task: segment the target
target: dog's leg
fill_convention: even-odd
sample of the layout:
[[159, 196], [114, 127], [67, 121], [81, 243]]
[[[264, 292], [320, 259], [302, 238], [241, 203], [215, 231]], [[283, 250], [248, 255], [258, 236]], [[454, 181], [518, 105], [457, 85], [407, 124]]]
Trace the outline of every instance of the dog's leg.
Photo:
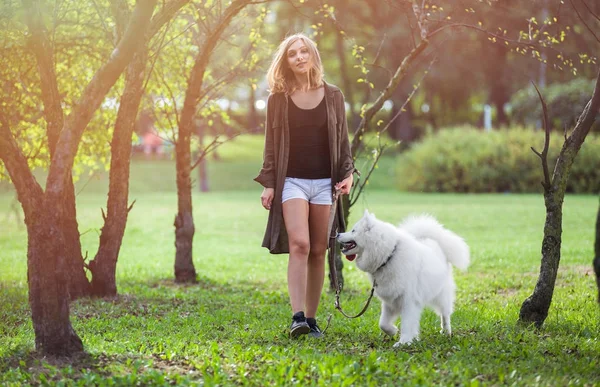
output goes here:
[[450, 314], [444, 315], [446, 314], [441, 314], [441, 329], [440, 333], [444, 333], [444, 332], [450, 336], [452, 335], [451, 329]]
[[419, 332], [420, 319], [423, 307], [416, 305], [404, 305], [401, 315], [401, 319], [400, 338], [398, 342], [393, 346], [396, 347], [406, 344], [410, 344], [413, 340], [418, 339]]
[[399, 329], [394, 325], [395, 320], [399, 317], [399, 312], [392, 306], [384, 302], [382, 304], [382, 311], [380, 317], [379, 325], [380, 329], [390, 336], [395, 336]]

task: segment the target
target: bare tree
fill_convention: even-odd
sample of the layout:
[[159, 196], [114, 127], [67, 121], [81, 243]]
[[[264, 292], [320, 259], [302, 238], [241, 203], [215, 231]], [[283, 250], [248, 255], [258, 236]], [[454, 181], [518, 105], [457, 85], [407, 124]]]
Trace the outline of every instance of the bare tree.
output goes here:
[[561, 238], [562, 232], [562, 207], [570, 170], [577, 154], [593, 124], [600, 107], [600, 74], [599, 72], [592, 97], [584, 109], [570, 135], [565, 134], [565, 140], [557, 160], [553, 174], [550, 176], [547, 157], [551, 129], [546, 105], [538, 89], [538, 93], [542, 105], [545, 134], [545, 144], [541, 153], [532, 148], [535, 153], [540, 157], [544, 175], [543, 187], [546, 212], [546, 219], [544, 227], [544, 236], [542, 241], [540, 274], [536, 285], [533, 294], [524, 301], [520, 310], [519, 321], [528, 324], [533, 323], [540, 328], [547, 317], [551, 302], [560, 261]]

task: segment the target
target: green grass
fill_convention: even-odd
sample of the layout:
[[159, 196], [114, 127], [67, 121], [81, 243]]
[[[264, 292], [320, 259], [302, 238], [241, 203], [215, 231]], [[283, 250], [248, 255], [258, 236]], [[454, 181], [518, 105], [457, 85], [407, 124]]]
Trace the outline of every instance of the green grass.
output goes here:
[[[375, 301], [362, 317], [350, 321], [334, 310], [332, 294], [325, 291], [318, 317], [324, 326], [329, 315], [334, 316], [323, 340], [290, 340], [287, 336], [290, 313], [286, 283], [286, 255], [270, 255], [260, 245], [268, 213], [259, 204], [260, 186], [250, 180], [258, 172], [257, 157], [251, 149], [262, 146], [256, 139], [249, 139], [247, 159], [237, 160], [233, 149], [222, 148], [222, 162], [213, 162], [213, 184], [219, 191], [194, 195], [195, 236], [194, 259], [200, 282], [195, 286], [180, 286], [173, 283], [175, 193], [172, 186], [171, 162], [136, 160], [132, 167], [131, 199], [138, 199], [131, 213], [117, 269], [118, 299], [81, 300], [72, 304], [71, 319], [86, 348], [86, 354], [70, 360], [42, 358], [33, 351], [34, 340], [27, 300], [26, 233], [11, 206], [15, 196], [10, 192], [0, 193], [0, 385], [313, 385], [544, 385], [600, 385], [600, 309], [595, 302], [595, 286], [591, 266], [597, 196], [569, 196], [565, 199], [561, 266], [550, 314], [541, 330], [516, 326], [520, 304], [532, 292], [537, 278], [545, 210], [541, 195], [494, 195], [406, 194], [387, 189], [371, 189], [357, 202], [350, 221], [355, 221], [366, 207], [383, 220], [397, 222], [409, 213], [428, 212], [465, 238], [472, 249], [472, 265], [466, 273], [454, 272], [458, 288], [452, 338], [439, 335], [437, 317], [429, 311], [423, 315], [420, 342], [400, 350], [377, 328], [380, 305]], [[89, 183], [78, 196], [78, 217], [84, 252], [95, 255], [102, 220], [100, 210], [105, 204], [105, 177]], [[343, 271], [347, 282], [341, 301], [347, 312], [357, 312], [367, 298], [370, 285], [364, 274], [347, 262]], [[383, 187], [394, 177], [391, 168], [379, 167], [371, 187]]]

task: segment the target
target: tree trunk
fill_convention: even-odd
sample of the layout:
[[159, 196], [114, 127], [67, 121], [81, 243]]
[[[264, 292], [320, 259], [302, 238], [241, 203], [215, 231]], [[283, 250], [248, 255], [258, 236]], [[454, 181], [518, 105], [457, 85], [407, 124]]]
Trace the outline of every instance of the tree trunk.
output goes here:
[[[49, 143], [56, 145], [49, 169], [44, 193], [30, 170], [25, 156], [15, 141], [7, 122], [0, 113], [0, 156], [16, 188], [23, 207], [28, 233], [28, 273], [29, 299], [35, 336], [36, 347], [43, 355], [68, 355], [83, 350], [82, 342], [74, 331], [69, 319], [69, 284], [72, 280], [68, 257], [70, 246], [76, 226], [66, 229], [66, 219], [76, 219], [64, 201], [72, 193], [70, 176], [83, 133], [92, 116], [133, 56], [145, 34], [157, 0], [147, 0], [137, 2], [126, 32], [109, 59], [96, 73], [83, 92], [71, 114], [64, 120], [57, 140], [53, 139], [54, 131], [49, 136]], [[39, 1], [24, 1], [26, 13], [36, 15], [31, 24], [31, 30], [39, 34], [46, 34], [38, 25], [41, 21]], [[38, 67], [41, 72], [50, 62], [38, 56]], [[74, 197], [70, 203], [75, 204]]]
[[116, 268], [120, 249], [126, 226], [129, 211], [128, 204], [128, 196], [132, 137], [143, 92], [143, 87], [147, 57], [147, 49], [140, 49], [135, 55], [126, 72], [125, 88], [120, 103], [111, 144], [111, 162], [109, 178], [109, 187], [107, 207], [107, 212], [101, 232], [98, 251], [94, 259], [89, 265], [92, 274], [91, 291], [93, 296], [100, 297], [113, 297], [117, 295], [116, 276]]
[[564, 195], [564, 191], [558, 193], [548, 192], [544, 195], [547, 212], [542, 245], [542, 255], [540, 273], [536, 286], [532, 295], [523, 302], [520, 312], [519, 319], [524, 322], [536, 324], [540, 328], [547, 316], [552, 299], [557, 273], [559, 269], [562, 228], [562, 206]]
[[540, 153], [536, 152], [541, 159], [544, 173], [544, 194], [546, 210], [546, 218], [542, 248], [542, 255], [540, 273], [536, 286], [532, 295], [523, 302], [519, 316], [519, 321], [527, 324], [534, 323], [537, 327], [541, 327], [548, 314], [554, 290], [555, 282], [560, 260], [561, 235], [562, 231], [562, 207], [570, 170], [577, 154], [591, 128], [600, 107], [600, 74], [599, 72], [593, 95], [580, 116], [572, 133], [566, 138], [558, 158], [551, 179], [548, 167], [547, 157], [550, 135], [550, 126], [545, 103], [538, 90], [544, 114], [543, 116], [546, 135], [544, 150]]
[[[334, 259], [337, 277], [337, 283], [341, 290], [344, 286], [344, 278], [343, 273], [344, 263], [340, 249], [338, 244], [336, 243], [335, 255]], [[337, 231], [339, 233], [345, 232], [348, 220], [350, 208], [350, 204], [349, 195], [343, 195], [339, 197], [338, 207], [340, 205], [342, 209], [343, 219], [343, 224], [340, 224]], [[330, 270], [328, 277], [330, 282], [330, 288], [334, 291], [336, 290], [334, 285], [333, 276]]]
[[195, 229], [192, 210], [191, 176], [190, 175], [191, 169], [189, 153], [189, 142], [187, 145], [188, 152], [183, 152], [178, 149], [181, 146], [186, 146], [180, 137], [176, 145], [176, 149], [178, 207], [178, 213], [174, 220], [175, 232], [175, 240], [176, 252], [174, 269], [175, 273], [175, 281], [179, 283], [192, 283], [196, 282], [196, 271], [193, 262], [193, 256], [192, 252]]
[[504, 45], [495, 44], [490, 47], [489, 48], [492, 59], [487, 63], [490, 63], [487, 69], [487, 73], [488, 83], [490, 90], [489, 98], [491, 103], [496, 107], [497, 115], [497, 123], [494, 127], [509, 126], [509, 119], [504, 109], [505, 104], [509, 102], [510, 96], [508, 76], [508, 72], [506, 70], [508, 67], [507, 59], [508, 51]]
[[193, 264], [192, 253], [193, 238], [195, 231], [192, 209], [191, 180], [191, 156], [190, 139], [193, 132], [197, 105], [202, 96], [203, 79], [212, 54], [222, 34], [233, 18], [248, 4], [251, 0], [235, 0], [227, 6], [222, 18], [211, 33], [207, 34], [194, 61], [194, 65], [189, 78], [183, 107], [181, 111], [178, 130], [178, 137], [175, 143], [178, 205], [178, 213], [174, 220], [176, 253], [175, 262], [175, 282], [196, 282], [196, 272]]
[[68, 295], [69, 275], [66, 258], [68, 254], [64, 249], [65, 243], [61, 224], [56, 222], [57, 217], [51, 215], [56, 208], [56, 202], [49, 202], [46, 197], [43, 205], [36, 209], [34, 219], [30, 218], [26, 220], [28, 232], [28, 273], [29, 299], [35, 336], [36, 349], [45, 354], [60, 356], [67, 356], [84, 350], [82, 342], [73, 329], [69, 317], [69, 299]]
[[85, 271], [80, 238], [76, 214], [76, 201], [73, 181], [70, 172], [68, 176], [68, 181], [65, 187], [65, 193], [63, 201], [59, 204], [63, 206], [61, 213], [62, 217], [60, 230], [63, 234], [65, 245], [64, 245], [67, 263], [66, 268], [69, 272], [68, 277], [69, 281], [68, 286], [70, 300], [75, 300], [80, 298], [89, 296], [91, 290], [90, 283], [86, 275]]
[[596, 282], [598, 290], [598, 303], [600, 303], [600, 206], [599, 206], [596, 223], [595, 247], [594, 249], [595, 253], [595, 257], [593, 261], [593, 264], [596, 277]]
[[[64, 124], [64, 114], [61, 104], [61, 99], [55, 72], [54, 54], [52, 49], [52, 45], [48, 37], [39, 6], [30, 1], [26, 1], [25, 5], [30, 9], [27, 15], [27, 22], [30, 32], [29, 43], [35, 56], [40, 78], [41, 98], [43, 102], [45, 119], [47, 123], [46, 132], [49, 151], [51, 159], [56, 152], [56, 148], [60, 133]], [[66, 179], [64, 200], [59, 203], [62, 207], [63, 218], [60, 222], [64, 233], [65, 247], [68, 264], [66, 268], [70, 271], [69, 294], [71, 300], [89, 295], [89, 283], [84, 270], [84, 264], [81, 249], [80, 238], [76, 216], [76, 203], [74, 187], [70, 171]]]
[[[200, 192], [209, 192], [209, 184], [207, 170], [207, 155], [205, 154], [204, 156], [200, 156], [201, 158], [198, 163], [197, 168], [198, 168], [199, 188]], [[198, 137], [200, 151], [199, 154], [202, 155], [204, 148], [204, 141], [205, 125], [198, 125], [197, 135]]]
[[[192, 132], [193, 120], [192, 115], [185, 122], [181, 119], [179, 130], [179, 137], [175, 145], [176, 157], [176, 169], [177, 173], [176, 178], [178, 202], [178, 213], [174, 220], [176, 253], [174, 266], [175, 278], [176, 283], [192, 283], [196, 282], [196, 272], [194, 267], [192, 250], [193, 246], [193, 239], [195, 231], [192, 208], [191, 160], [190, 136]], [[187, 109], [195, 112], [195, 105]]]

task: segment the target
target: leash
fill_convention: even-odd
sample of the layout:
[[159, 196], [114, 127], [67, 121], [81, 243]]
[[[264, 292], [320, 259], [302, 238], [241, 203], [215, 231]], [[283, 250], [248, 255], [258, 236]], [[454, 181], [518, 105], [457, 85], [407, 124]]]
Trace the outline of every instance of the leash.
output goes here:
[[[373, 297], [376, 285], [375, 280], [373, 283], [370, 294], [364, 306], [360, 312], [354, 316], [346, 314], [341, 307], [340, 299], [341, 287], [338, 282], [337, 271], [335, 261], [335, 251], [337, 231], [333, 227], [337, 210], [337, 204], [340, 194], [339, 190], [335, 189], [333, 195], [328, 226], [329, 235], [328, 256], [328, 261], [332, 283], [336, 293], [335, 308], [344, 316], [348, 318], [357, 318], [365, 313]], [[326, 329], [329, 325], [330, 315]]]

